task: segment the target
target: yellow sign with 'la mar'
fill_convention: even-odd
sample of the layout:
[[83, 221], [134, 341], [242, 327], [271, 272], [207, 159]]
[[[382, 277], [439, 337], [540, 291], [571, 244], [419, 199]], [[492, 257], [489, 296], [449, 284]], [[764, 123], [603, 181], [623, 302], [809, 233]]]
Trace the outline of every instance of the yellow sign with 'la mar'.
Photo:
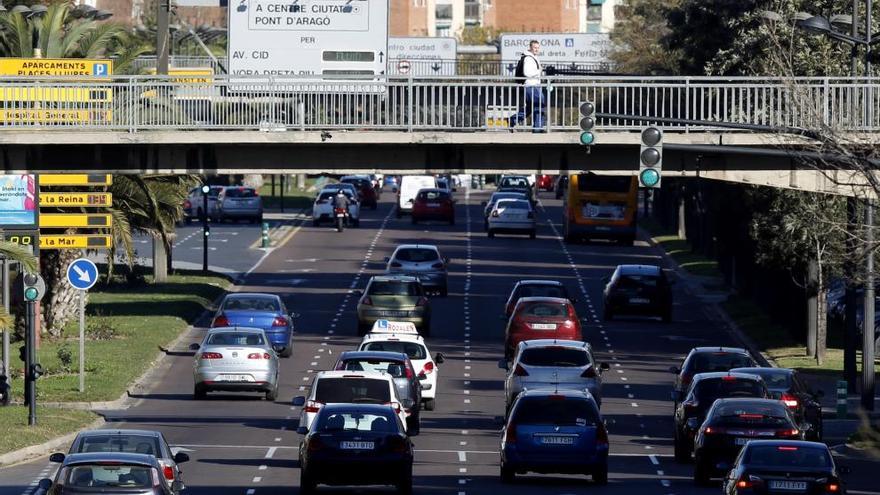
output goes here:
[[112, 245], [110, 235], [40, 235], [39, 240], [40, 249], [93, 249], [108, 248]]

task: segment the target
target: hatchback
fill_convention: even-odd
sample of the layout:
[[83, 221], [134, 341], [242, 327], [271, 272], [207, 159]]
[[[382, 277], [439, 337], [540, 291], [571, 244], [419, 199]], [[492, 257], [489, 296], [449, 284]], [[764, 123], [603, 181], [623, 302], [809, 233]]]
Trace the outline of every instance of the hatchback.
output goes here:
[[536, 232], [537, 226], [535, 218], [535, 213], [530, 202], [525, 200], [509, 199], [501, 199], [496, 204], [488, 218], [487, 234], [489, 238], [494, 238], [497, 233], [526, 234], [532, 239], [536, 238]]
[[300, 494], [312, 494], [318, 484], [339, 485], [367, 485], [386, 484], [395, 486], [398, 493], [407, 495], [412, 492], [413, 445], [402, 424], [391, 408], [387, 406], [360, 404], [337, 404], [325, 406], [317, 416], [312, 428], [307, 431], [302, 426], [298, 431], [305, 435], [299, 450], [300, 482]]
[[293, 335], [294, 331], [293, 320], [298, 314], [288, 312], [281, 298], [273, 294], [251, 293], [230, 293], [225, 296], [218, 309], [212, 321], [212, 327], [219, 327], [238, 326], [263, 329], [272, 345], [277, 349], [281, 357], [291, 357], [293, 350]]
[[822, 408], [820, 401], [822, 391], [812, 391], [801, 378], [796, 370], [784, 368], [762, 367], [753, 367], [751, 368], [737, 368], [730, 370], [734, 372], [754, 374], [762, 377], [773, 398], [780, 400], [790, 409], [801, 428], [805, 430], [805, 438], [814, 441], [821, 441], [823, 433]]
[[368, 207], [373, 210], [376, 210], [378, 206], [379, 193], [374, 186], [372, 181], [369, 176], [363, 175], [357, 175], [353, 176], [345, 176], [340, 179], [340, 183], [351, 184], [356, 188], [358, 195], [359, 203], [364, 207]]
[[254, 328], [232, 327], [221, 327], [209, 329], [201, 344], [192, 344], [189, 349], [196, 351], [193, 365], [194, 387], [194, 399], [204, 399], [209, 391], [257, 391], [265, 393], [266, 400], [273, 401], [277, 398], [279, 366], [276, 352], [263, 330]]
[[[187, 197], [184, 201], [184, 220], [186, 224], [190, 224], [194, 220], [201, 220], [205, 211], [204, 204], [204, 197], [200, 187], [190, 189]], [[219, 194], [224, 186], [209, 186], [207, 216], [213, 219], [217, 217], [218, 199]]]
[[497, 187], [497, 191], [502, 192], [520, 192], [524, 194], [530, 202], [534, 202], [534, 196], [532, 184], [527, 176], [515, 175], [506, 175], [501, 178]]
[[179, 481], [169, 484], [164, 481], [161, 472], [162, 468], [155, 456], [145, 454], [114, 452], [101, 452], [99, 453], [79, 453], [66, 456], [55, 476], [54, 480], [47, 478], [41, 480], [37, 486], [48, 495], [68, 495], [90, 493], [111, 495], [122, 494], [153, 495], [173, 495], [181, 490], [182, 486]]
[[554, 191], [554, 176], [550, 175], [539, 175], [536, 180], [535, 186], [537, 191]]
[[672, 398], [676, 404], [680, 401], [683, 394], [689, 387], [694, 374], [709, 372], [719, 372], [728, 371], [734, 368], [747, 367], [754, 367], [758, 365], [748, 351], [742, 348], [722, 347], [698, 347], [692, 349], [684, 360], [681, 368], [674, 366], [670, 367], [669, 371], [676, 375], [673, 387]]
[[359, 297], [357, 308], [358, 324], [358, 336], [365, 335], [378, 319], [387, 319], [414, 323], [423, 336], [430, 336], [431, 309], [429, 301], [421, 283], [417, 278], [403, 275], [372, 276], [363, 292], [356, 290], [355, 295]]
[[448, 267], [450, 259], [442, 255], [438, 247], [434, 245], [422, 244], [408, 244], [398, 246], [390, 257], [385, 258], [387, 274], [400, 274], [418, 278], [426, 292], [435, 293], [444, 298], [448, 293]]
[[573, 304], [568, 299], [547, 297], [528, 297], [520, 299], [509, 318], [505, 333], [505, 359], [510, 360], [519, 342], [537, 339], [582, 340], [581, 325]]
[[604, 320], [611, 320], [615, 315], [622, 314], [653, 316], [659, 317], [668, 324], [672, 319], [672, 293], [670, 283], [660, 267], [648, 265], [619, 265], [608, 280], [604, 290]]
[[823, 494], [846, 494], [846, 488], [840, 476], [850, 473], [850, 469], [845, 466], [838, 467], [827, 444], [792, 440], [753, 440], [743, 447], [732, 468], [723, 481], [722, 492], [726, 495], [738, 495], [776, 493]]
[[447, 222], [451, 225], [455, 225], [455, 214], [454, 201], [449, 191], [437, 188], [438, 189], [423, 189], [418, 192], [413, 203], [411, 217], [412, 224], [427, 220], [439, 220]]
[[773, 439], [802, 440], [803, 434], [795, 420], [782, 402], [774, 399], [728, 398], [716, 400], [707, 414], [706, 419], [697, 432], [694, 444], [694, 453], [695, 465], [693, 478], [697, 485], [706, 485], [711, 477], [728, 471], [742, 447], [752, 440], [759, 439]]
[[231, 186], [223, 188], [218, 197], [217, 220], [221, 221], [243, 219], [247, 219], [252, 223], [257, 223], [262, 222], [263, 216], [263, 208], [262, 199], [254, 188], [239, 186]]
[[[338, 193], [339, 188], [326, 188], [318, 193], [313, 204], [312, 213], [312, 226], [318, 226], [324, 222], [336, 222], [333, 203], [335, 197]], [[357, 200], [357, 194], [348, 189], [343, 189], [343, 192], [350, 201], [348, 209], [351, 226], [358, 227], [360, 218], [360, 205]]]
[[601, 406], [602, 372], [610, 368], [607, 363], [598, 363], [594, 360], [591, 346], [585, 342], [545, 339], [522, 341], [518, 345], [516, 354], [510, 366], [505, 359], [499, 362], [499, 367], [509, 372], [505, 381], [506, 411], [508, 411], [514, 400], [523, 390], [545, 386], [555, 386], [561, 388], [579, 390], [587, 390], [595, 399], [597, 406]]
[[489, 200], [481, 203], [484, 209], [484, 230], [488, 230], [488, 219], [498, 201], [502, 199], [518, 199], [527, 200], [528, 198], [525, 193], [515, 191], [507, 192], [496, 192], [491, 195]]
[[502, 434], [500, 474], [502, 483], [514, 482], [516, 475], [528, 472], [582, 474], [591, 475], [596, 484], [607, 484], [609, 444], [608, 434], [597, 405], [588, 392], [571, 390], [533, 389], [521, 393], [513, 404]]
[[570, 295], [567, 289], [561, 282], [552, 280], [520, 280], [514, 286], [512, 290], [505, 306], [505, 316], [509, 317], [518, 301], [524, 297], [551, 297], [569, 299], [573, 304], [577, 302], [576, 298]]
[[758, 376], [739, 373], [723, 372], [703, 373], [695, 375], [684, 401], [677, 405], [674, 414], [674, 435], [673, 439], [675, 459], [682, 462], [690, 459], [694, 444], [694, 439], [699, 428], [705, 420], [707, 413], [716, 400], [723, 398], [745, 397], [750, 398], [769, 398], [769, 393], [762, 379]]

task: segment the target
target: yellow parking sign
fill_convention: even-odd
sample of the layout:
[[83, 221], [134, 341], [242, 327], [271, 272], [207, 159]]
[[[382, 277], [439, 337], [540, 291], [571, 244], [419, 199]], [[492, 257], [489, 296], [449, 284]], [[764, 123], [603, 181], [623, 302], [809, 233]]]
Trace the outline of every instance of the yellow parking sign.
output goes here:
[[64, 76], [79, 76], [93, 78], [106, 78], [112, 75], [112, 60], [107, 60], [80, 59], [73, 58], [67, 59], [5, 58], [0, 58], [0, 76], [18, 76], [41, 77]]

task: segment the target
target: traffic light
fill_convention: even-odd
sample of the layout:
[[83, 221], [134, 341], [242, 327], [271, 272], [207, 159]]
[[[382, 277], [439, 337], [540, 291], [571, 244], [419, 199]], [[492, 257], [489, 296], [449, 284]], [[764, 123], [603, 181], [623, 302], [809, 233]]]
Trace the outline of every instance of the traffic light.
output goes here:
[[595, 138], [593, 131], [595, 124], [595, 107], [593, 103], [588, 101], [584, 101], [579, 104], [579, 127], [581, 131], [579, 136], [580, 144], [587, 146], [594, 144]]
[[44, 374], [44, 370], [39, 363], [35, 363], [31, 365], [30, 370], [31, 371], [30, 376], [33, 381], [39, 378]]
[[40, 301], [46, 291], [45, 283], [40, 275], [35, 273], [25, 273], [22, 278], [22, 295], [25, 302], [33, 302]]
[[662, 130], [655, 127], [647, 127], [641, 133], [641, 142], [639, 160], [640, 162], [638, 178], [640, 187], [647, 188], [659, 188], [661, 184], [662, 160]]

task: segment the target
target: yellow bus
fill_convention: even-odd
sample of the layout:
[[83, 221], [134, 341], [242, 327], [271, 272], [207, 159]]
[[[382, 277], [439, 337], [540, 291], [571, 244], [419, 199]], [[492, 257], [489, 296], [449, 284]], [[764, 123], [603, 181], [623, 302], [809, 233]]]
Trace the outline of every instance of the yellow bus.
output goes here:
[[638, 180], [636, 176], [608, 176], [588, 172], [569, 175], [568, 190], [564, 197], [563, 210], [564, 237], [567, 243], [580, 239], [605, 239], [617, 241], [622, 244], [631, 246], [635, 240], [638, 202]]

